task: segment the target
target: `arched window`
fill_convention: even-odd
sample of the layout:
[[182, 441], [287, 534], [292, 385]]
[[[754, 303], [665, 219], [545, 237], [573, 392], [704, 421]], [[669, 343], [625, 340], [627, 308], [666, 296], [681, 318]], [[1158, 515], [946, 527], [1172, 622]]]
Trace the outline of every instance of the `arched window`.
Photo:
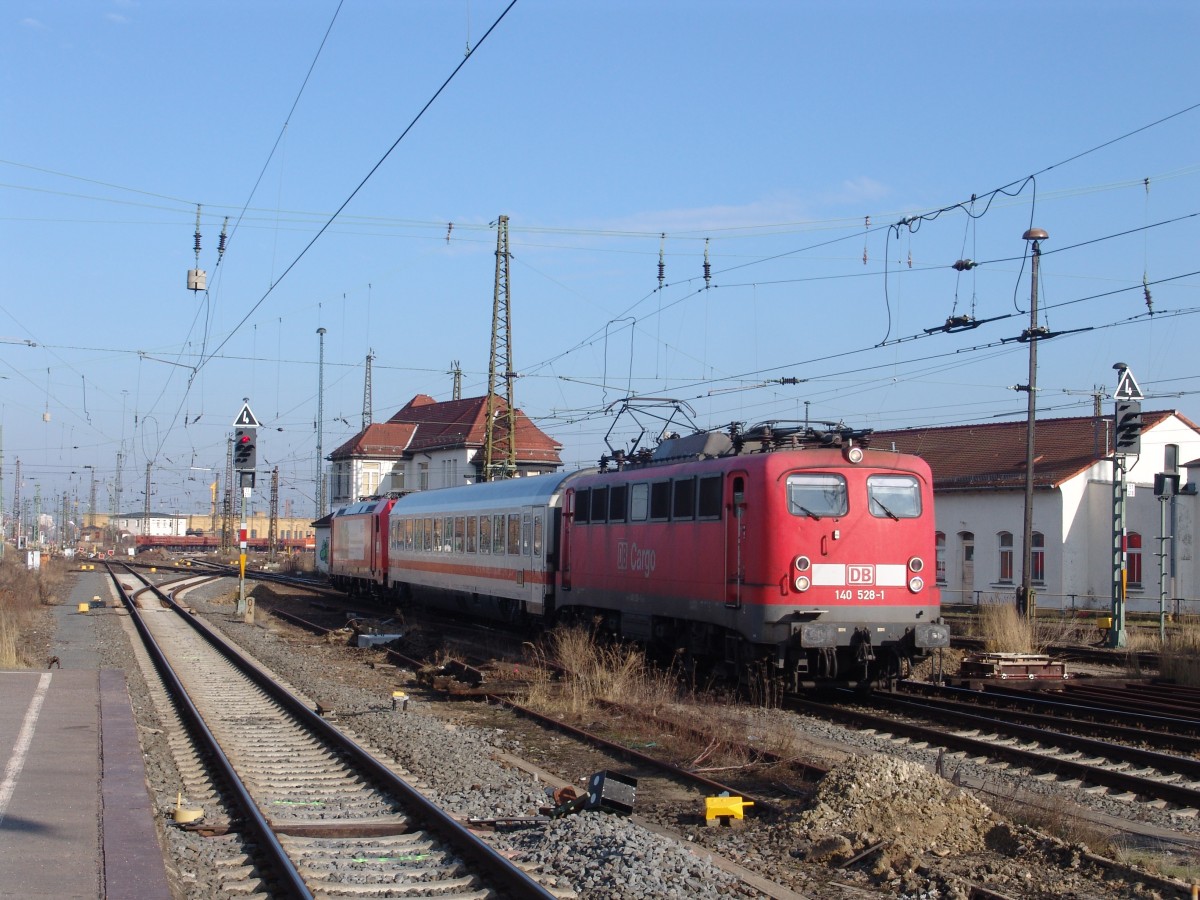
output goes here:
[[999, 552], [999, 573], [998, 582], [1008, 584], [1013, 582], [1014, 561], [1013, 548], [1013, 535], [1009, 532], [1000, 532], [998, 536]]
[[946, 585], [946, 535], [941, 532], [937, 532], [935, 536], [936, 576], [936, 583], [939, 585]]
[[1045, 585], [1045, 543], [1044, 534], [1037, 532], [1033, 532], [1031, 537], [1032, 541], [1031, 552], [1031, 582], [1040, 585]]
[[1126, 576], [1128, 587], [1142, 588], [1142, 536], [1135, 532], [1128, 532], [1126, 542]]

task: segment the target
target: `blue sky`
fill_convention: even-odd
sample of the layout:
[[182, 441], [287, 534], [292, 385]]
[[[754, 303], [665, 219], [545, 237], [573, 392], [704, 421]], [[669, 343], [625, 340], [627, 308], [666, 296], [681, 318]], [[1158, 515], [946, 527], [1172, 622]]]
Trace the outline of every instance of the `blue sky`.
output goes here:
[[[90, 464], [101, 482], [100, 511], [123, 453], [124, 509], [140, 511], [148, 462], [155, 509], [202, 512], [244, 396], [262, 423], [260, 465], [281, 467], [281, 497], [301, 516], [315, 511], [319, 326], [325, 333], [323, 452], [360, 430], [365, 355], [373, 350], [373, 419], [383, 421], [418, 392], [449, 400], [451, 361], [461, 362], [466, 397], [486, 392], [498, 215], [508, 215], [516, 403], [563, 445], [568, 466], [593, 464], [606, 445], [628, 446], [636, 426], [603, 411], [629, 395], [681, 400], [700, 426], [809, 418], [883, 429], [1024, 417], [1027, 378], [1030, 272], [1022, 235], [1031, 225], [1045, 229], [1039, 293], [1042, 325], [1063, 336], [1039, 344], [1038, 402], [1045, 415], [1087, 415], [1095, 392], [1114, 390], [1113, 362], [1129, 363], [1153, 408], [1175, 408], [1200, 422], [1200, 370], [1194, 361], [1200, 303], [1200, 73], [1195, 46], [1200, 10], [1194, 2], [931, 3], [637, 2], [579, 3], [519, 0], [489, 33], [508, 0], [421, 2], [145, 2], [14, 0], [0, 25], [0, 397], [5, 505], [11, 505], [14, 461], [21, 458], [24, 494], [86, 496]], [[208, 293], [187, 291], [198, 203]], [[927, 334], [955, 314], [988, 321], [969, 331]], [[217, 263], [218, 234], [228, 216], [227, 250]], [[461, 69], [406, 133], [409, 126], [459, 64]], [[981, 263], [963, 274], [951, 267], [961, 257]]]

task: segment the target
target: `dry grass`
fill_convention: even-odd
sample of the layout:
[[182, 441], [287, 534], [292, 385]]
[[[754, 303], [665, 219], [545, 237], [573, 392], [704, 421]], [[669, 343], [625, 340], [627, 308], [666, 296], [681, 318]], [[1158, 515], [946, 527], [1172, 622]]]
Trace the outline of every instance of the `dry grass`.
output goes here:
[[985, 651], [993, 652], [1033, 653], [1035, 645], [1035, 631], [1034, 622], [1018, 613], [1014, 605], [1008, 604], [989, 604], [980, 608], [979, 625], [985, 644]]
[[[533, 662], [538, 676], [531, 681], [525, 702], [541, 709], [582, 715], [605, 703], [611, 703], [657, 711], [677, 698], [676, 681], [669, 673], [661, 672], [648, 665], [641, 650], [628, 645], [604, 642], [587, 629], [580, 627], [561, 627], [551, 632], [546, 647], [535, 649]], [[556, 683], [551, 676], [553, 668], [564, 673]]]
[[1073, 813], [1071, 805], [1044, 806], [1029, 800], [1034, 794], [1019, 786], [1003, 794], [989, 793], [984, 799], [992, 809], [1010, 821], [1052, 836], [1069, 844], [1082, 844], [1094, 853], [1111, 858], [1115, 857], [1118, 849], [1112, 844], [1109, 834], [1084, 818]]
[[1116, 848], [1111, 857], [1122, 863], [1135, 866], [1160, 875], [1192, 884], [1200, 883], [1200, 861], [1193, 857], [1173, 852], [1156, 852], [1152, 850], [1137, 848]]
[[30, 658], [29, 633], [36, 625], [40, 616], [41, 608], [56, 602], [65, 574], [65, 563], [45, 561], [40, 570], [35, 572], [26, 570], [22, 557], [9, 550], [0, 561], [0, 668], [26, 668], [41, 663]]
[[1192, 622], [1174, 625], [1168, 630], [1166, 643], [1161, 649], [1160, 675], [1181, 684], [1191, 686], [1200, 686], [1200, 626]]

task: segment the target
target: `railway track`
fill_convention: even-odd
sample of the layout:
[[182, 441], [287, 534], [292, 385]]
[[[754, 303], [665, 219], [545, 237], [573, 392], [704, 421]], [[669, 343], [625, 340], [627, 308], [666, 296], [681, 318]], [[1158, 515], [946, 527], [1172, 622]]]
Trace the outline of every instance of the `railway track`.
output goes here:
[[[1200, 815], [1200, 760], [1062, 732], [1039, 725], [1029, 725], [975, 711], [891, 695], [878, 698], [877, 703], [886, 713], [790, 696], [785, 703], [788, 709], [818, 715], [903, 742], [947, 751], [946, 761], [969, 760], [977, 764], [1024, 768], [1035, 778], [1053, 779], [1085, 792], [1104, 793], [1115, 799], [1169, 809], [1174, 817], [1193, 820]], [[931, 725], [925, 720], [932, 719], [945, 724]]]
[[951, 715], [980, 713], [1043, 728], [1101, 735], [1162, 750], [1172, 750], [1200, 757], [1200, 716], [1169, 699], [1155, 699], [1138, 685], [1127, 689], [1112, 689], [1069, 691], [1032, 691], [998, 685], [979, 690], [919, 683], [901, 682], [895, 690], [901, 697], [917, 697], [929, 710], [941, 710]]
[[[434, 805], [391, 768], [319, 716], [182, 609], [140, 574], [130, 571], [115, 580], [149, 652], [187, 719], [193, 738], [204, 742], [197, 754], [218, 786], [213, 788], [230, 807], [228, 828], [241, 833], [253, 847], [253, 864], [231, 874], [244, 880], [242, 891], [289, 897], [382, 895], [399, 889], [406, 896], [549, 898], [574, 894], [551, 890]], [[146, 587], [128, 590], [134, 577]]]

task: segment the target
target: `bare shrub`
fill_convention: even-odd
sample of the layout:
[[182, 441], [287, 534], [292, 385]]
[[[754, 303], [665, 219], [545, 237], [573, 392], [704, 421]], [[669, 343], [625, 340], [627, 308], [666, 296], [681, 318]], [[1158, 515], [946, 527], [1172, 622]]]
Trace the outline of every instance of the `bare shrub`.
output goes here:
[[984, 649], [988, 652], [1005, 652], [1028, 653], [1034, 652], [1034, 622], [1020, 615], [1013, 604], [991, 604], [980, 607], [980, 626], [985, 643]]
[[9, 552], [0, 561], [0, 668], [24, 668], [33, 664], [30, 654], [30, 634], [37, 624], [43, 607], [59, 602], [61, 591], [65, 578], [65, 562], [47, 560], [39, 571], [29, 571], [20, 555]]

